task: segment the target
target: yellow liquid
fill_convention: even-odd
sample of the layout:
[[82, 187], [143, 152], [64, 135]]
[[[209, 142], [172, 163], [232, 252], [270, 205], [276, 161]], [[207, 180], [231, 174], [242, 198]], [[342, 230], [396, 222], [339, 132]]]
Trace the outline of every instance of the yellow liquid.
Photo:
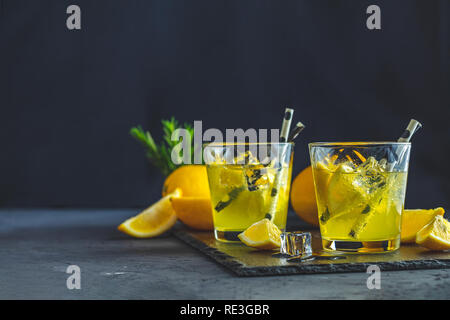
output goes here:
[[[316, 190], [321, 235], [325, 249], [335, 249], [325, 247], [336, 241], [346, 242], [357, 242], [361, 243], [362, 248], [354, 251], [363, 252], [391, 251], [398, 248], [401, 229], [401, 216], [403, 208], [407, 176], [407, 172], [377, 172], [372, 176], [362, 176], [358, 173], [338, 169], [333, 172], [326, 169], [314, 168], [313, 171]], [[375, 249], [383, 242], [387, 242], [386, 247]], [[379, 243], [371, 246], [370, 243]]]
[[[286, 225], [286, 220], [288, 208], [289, 190], [289, 184], [291, 172], [290, 166], [283, 167], [279, 170], [275, 168], [266, 168], [261, 165], [234, 165], [212, 164], [207, 166], [207, 170], [213, 210], [213, 216], [216, 239], [218, 234], [229, 233], [238, 233], [243, 231], [254, 223], [266, 218], [270, 218], [279, 229], [284, 230]], [[261, 172], [261, 178], [255, 178], [255, 173]], [[272, 196], [275, 187], [277, 195]], [[230, 239], [218, 239], [225, 241], [234, 241]], [[249, 188], [249, 180], [254, 182]], [[276, 184], [277, 180], [279, 183], [277, 188]]]

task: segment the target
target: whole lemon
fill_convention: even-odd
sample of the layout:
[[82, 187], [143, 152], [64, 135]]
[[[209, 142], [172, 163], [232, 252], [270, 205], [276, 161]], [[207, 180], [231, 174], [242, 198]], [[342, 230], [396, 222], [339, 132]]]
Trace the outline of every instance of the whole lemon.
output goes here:
[[187, 197], [210, 198], [209, 186], [208, 181], [206, 169], [206, 165], [183, 165], [171, 173], [166, 179], [163, 185], [162, 195], [164, 196], [174, 191], [178, 188], [182, 190], [182, 197]]
[[164, 196], [173, 192], [172, 190], [181, 189], [182, 196], [176, 199], [174, 198], [171, 199], [172, 206], [179, 220], [189, 227], [200, 230], [213, 230], [213, 221], [211, 201], [206, 166], [202, 165], [183, 165], [171, 173], [164, 182], [162, 194]]
[[211, 202], [210, 198], [182, 197], [179, 198], [171, 198], [172, 206], [178, 219], [186, 225], [191, 228], [199, 230], [214, 230], [213, 219]]
[[319, 226], [318, 213], [312, 170], [311, 166], [309, 166], [299, 173], [294, 180], [291, 189], [291, 203], [294, 210], [299, 217], [303, 220], [315, 226]]

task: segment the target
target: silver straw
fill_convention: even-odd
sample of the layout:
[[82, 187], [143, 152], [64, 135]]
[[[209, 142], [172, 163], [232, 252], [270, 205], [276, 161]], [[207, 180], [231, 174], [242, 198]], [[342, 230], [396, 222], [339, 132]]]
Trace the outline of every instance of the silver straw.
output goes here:
[[409, 142], [413, 135], [422, 127], [421, 123], [414, 119], [411, 119], [407, 127], [400, 138], [396, 141], [401, 142]]
[[297, 136], [302, 132], [305, 127], [304, 123], [298, 122], [295, 127], [291, 132], [289, 135], [288, 142], [291, 142], [296, 139]]
[[288, 136], [291, 124], [294, 111], [294, 110], [290, 108], [286, 108], [283, 120], [280, 136], [280, 142], [287, 142], [288, 140]]
[[[400, 138], [396, 141], [399, 142], [409, 142], [414, 134], [422, 127], [421, 123], [414, 119], [411, 119], [407, 127], [404, 131]], [[400, 162], [403, 157], [405, 152], [405, 148], [402, 148], [399, 153], [395, 152], [396, 158], [398, 160], [395, 160], [387, 165], [387, 169], [388, 171], [392, 171], [394, 167], [397, 162]]]
[[[273, 221], [279, 196], [280, 191], [281, 179], [281, 175], [280, 173], [282, 169], [283, 164], [282, 163], [284, 156], [284, 152], [280, 152], [278, 149], [278, 160], [281, 166], [277, 170], [271, 192], [271, 196], [272, 198], [269, 211], [266, 216], [268, 216], [269, 220]], [[288, 136], [292, 120], [294, 110], [286, 107], [281, 130], [280, 137], [280, 142], [288, 142]]]

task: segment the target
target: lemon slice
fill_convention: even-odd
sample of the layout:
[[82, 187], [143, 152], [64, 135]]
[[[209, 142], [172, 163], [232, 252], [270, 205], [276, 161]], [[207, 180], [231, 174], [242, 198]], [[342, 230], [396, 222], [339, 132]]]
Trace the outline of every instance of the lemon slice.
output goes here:
[[212, 213], [211, 198], [184, 197], [177, 198], [173, 197], [172, 200], [172, 206], [179, 220], [180, 220], [189, 227], [200, 230], [213, 230], [213, 218]]
[[329, 213], [331, 217], [336, 217], [339, 215], [352, 215], [355, 217], [359, 217], [362, 210], [367, 206], [368, 200], [367, 192], [356, 181], [356, 174], [353, 168], [347, 163], [340, 163], [328, 182], [327, 193], [327, 202]]
[[279, 228], [269, 220], [266, 218], [262, 220], [255, 223], [249, 227], [243, 232], [238, 235], [239, 239], [248, 246], [262, 250], [268, 250], [275, 249], [280, 247], [280, 238], [281, 232]]
[[160, 199], [160, 200], [134, 217], [128, 219], [118, 226], [118, 230], [119, 230], [129, 235], [140, 238], [149, 238], [157, 236], [168, 230], [175, 224], [177, 217], [171, 203], [171, 198], [179, 198], [181, 195], [181, 189], [176, 189], [176, 190]]
[[439, 215], [442, 216], [446, 211], [441, 207], [433, 209], [405, 209], [402, 214], [401, 243], [415, 243], [416, 235], [423, 227], [433, 221], [435, 216]]
[[416, 243], [427, 248], [431, 250], [450, 250], [450, 222], [441, 216], [437, 214], [432, 222], [427, 225], [420, 230], [417, 234], [416, 239]]
[[331, 170], [321, 162], [317, 163], [316, 168], [314, 172], [314, 178], [315, 184], [319, 194], [326, 194], [326, 189], [327, 191], [329, 181], [333, 173], [333, 171]]

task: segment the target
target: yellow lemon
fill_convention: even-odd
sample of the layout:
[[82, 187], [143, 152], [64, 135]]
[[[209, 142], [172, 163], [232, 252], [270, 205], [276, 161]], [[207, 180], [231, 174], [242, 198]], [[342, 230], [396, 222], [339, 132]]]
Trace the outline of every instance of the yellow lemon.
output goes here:
[[268, 219], [264, 219], [253, 224], [249, 227], [243, 232], [238, 235], [239, 239], [248, 246], [261, 250], [270, 250], [275, 249], [280, 247], [280, 238], [281, 232], [279, 228]]
[[291, 204], [294, 210], [299, 217], [303, 220], [313, 225], [317, 226], [319, 225], [318, 216], [318, 212], [314, 187], [313, 175], [311, 166], [309, 166], [300, 172], [294, 180], [291, 187]]
[[168, 194], [158, 201], [134, 217], [128, 219], [118, 226], [118, 230], [119, 230], [129, 235], [140, 238], [148, 238], [157, 236], [170, 229], [175, 224], [177, 217], [171, 203], [171, 199], [179, 198], [181, 195], [181, 189], [176, 189], [172, 193]]
[[165, 196], [173, 191], [178, 188], [182, 191], [184, 197], [189, 197], [210, 198], [209, 188], [207, 174], [206, 170], [206, 166], [202, 165], [183, 165], [171, 173], [166, 179], [164, 183], [163, 188], [162, 195]]
[[416, 236], [417, 232], [423, 228], [426, 225], [433, 221], [434, 217], [438, 215], [443, 216], [446, 211], [441, 207], [433, 209], [405, 209], [402, 214], [401, 243], [415, 243]]
[[178, 219], [188, 226], [195, 229], [204, 230], [213, 230], [213, 220], [211, 202], [210, 198], [182, 197], [178, 198], [172, 198], [172, 206], [176, 213]]
[[432, 222], [422, 228], [417, 234], [416, 239], [416, 243], [431, 250], [450, 250], [450, 222], [444, 218], [440, 214], [434, 217]]

